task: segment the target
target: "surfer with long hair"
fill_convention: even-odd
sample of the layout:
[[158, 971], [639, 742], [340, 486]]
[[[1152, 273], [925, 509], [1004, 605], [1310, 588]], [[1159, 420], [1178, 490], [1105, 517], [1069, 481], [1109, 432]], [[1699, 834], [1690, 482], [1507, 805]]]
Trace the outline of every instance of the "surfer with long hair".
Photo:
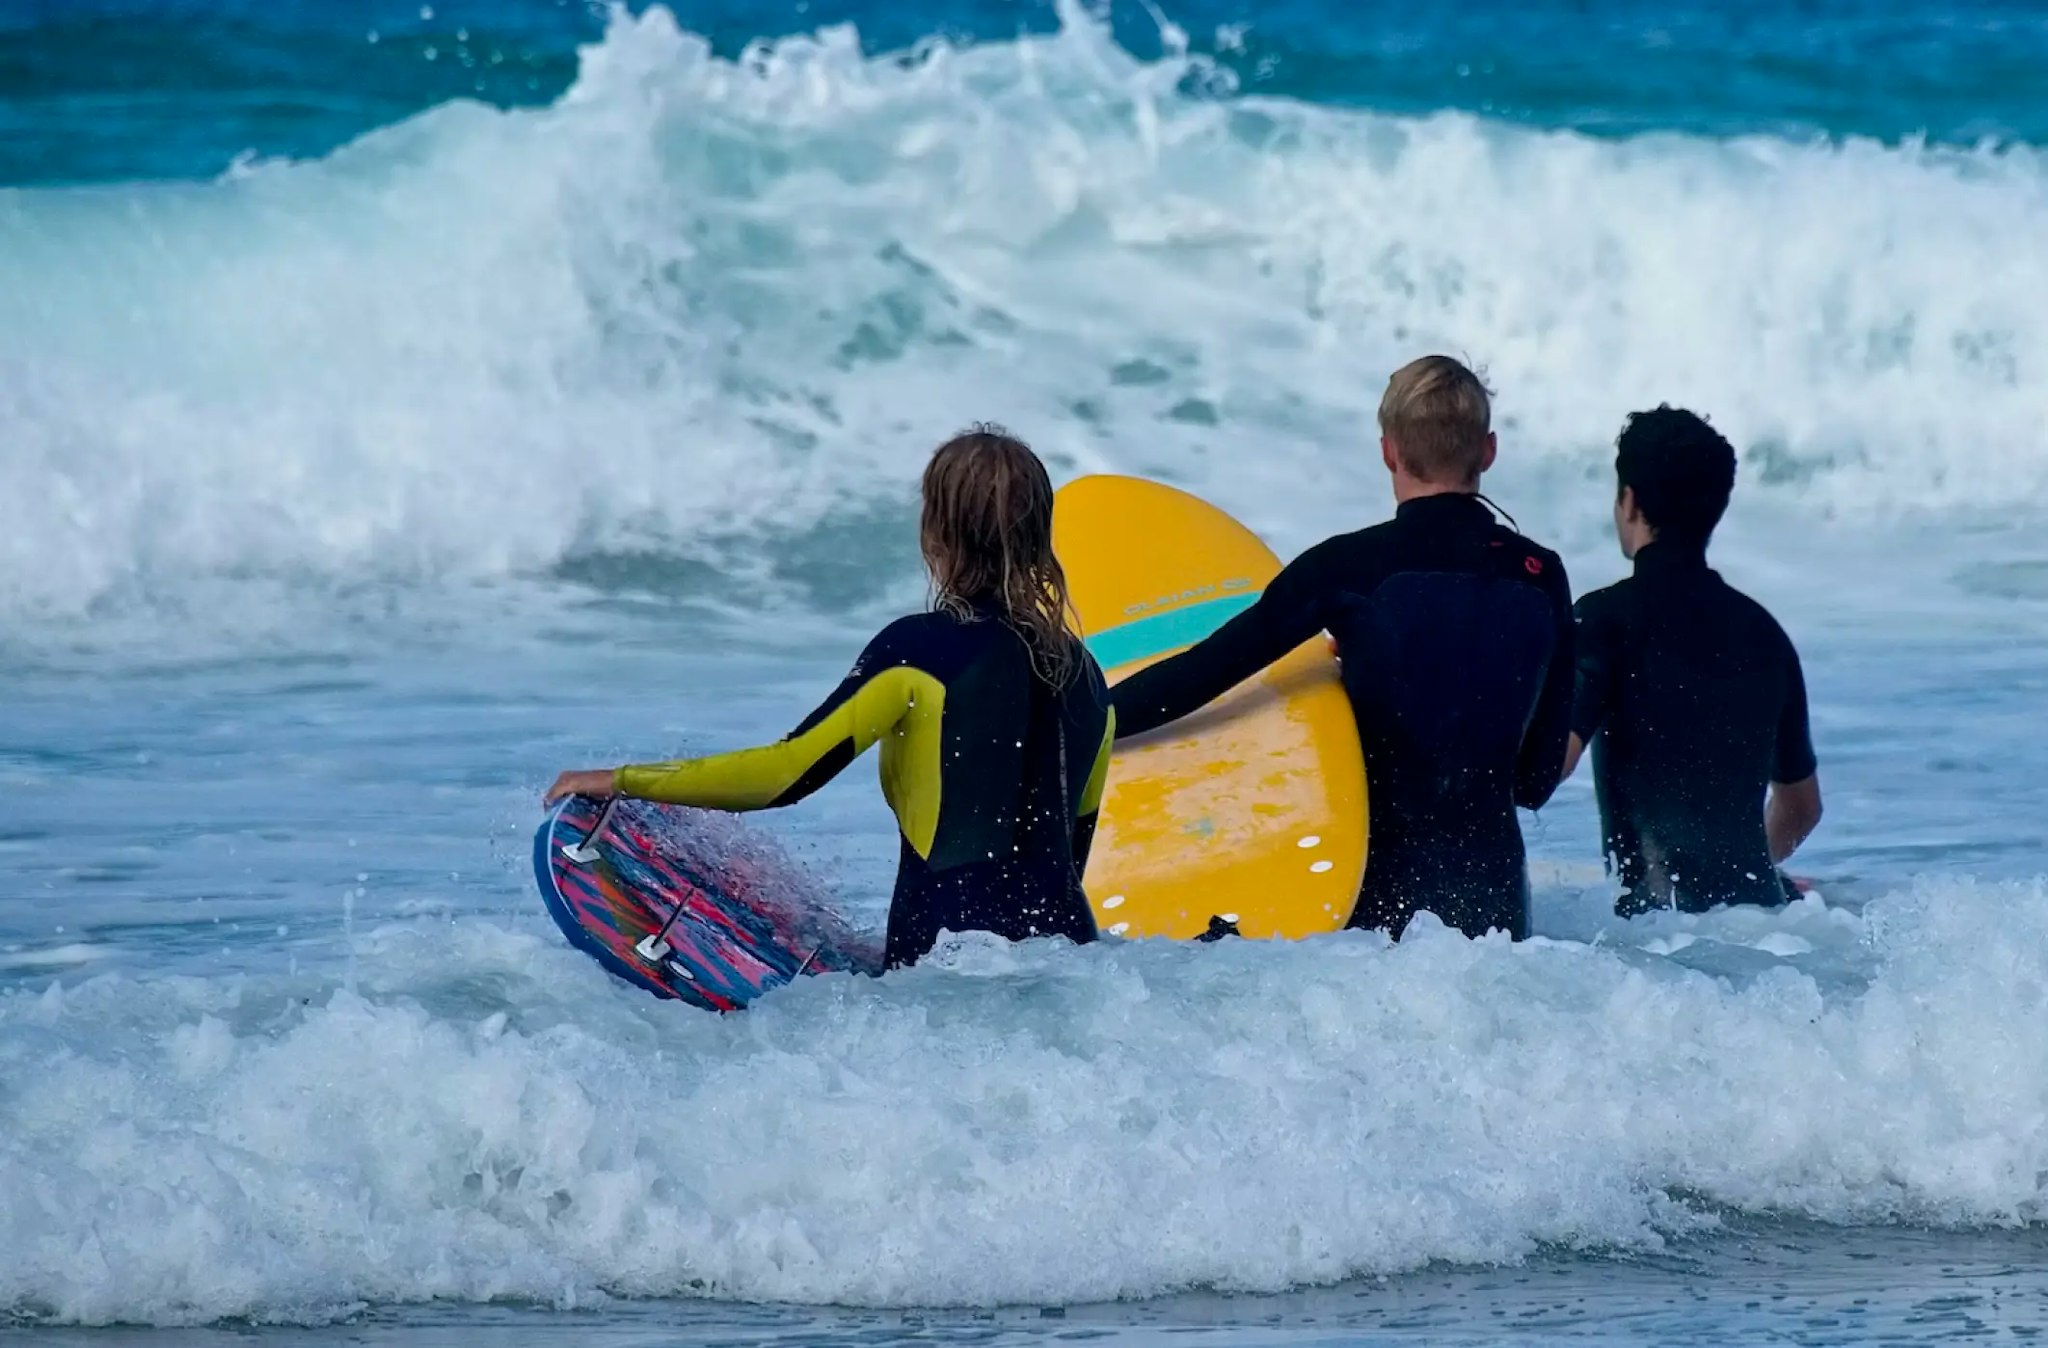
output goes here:
[[988, 931], [1014, 940], [1057, 935], [1079, 942], [1095, 938], [1095, 923], [1081, 883], [1106, 777], [1114, 728], [1103, 674], [1065, 622], [1069, 609], [1066, 579], [1051, 545], [1053, 489], [1044, 465], [1026, 444], [996, 426], [979, 425], [939, 446], [922, 476], [921, 546], [936, 599], [931, 610], [894, 621], [870, 642], [841, 684], [788, 736], [772, 745], [702, 758], [562, 773], [546, 798], [620, 796], [720, 810], [747, 811], [787, 806], [818, 790], [873, 744], [881, 744], [880, 779], [901, 833], [900, 865], [888, 918], [885, 959], [891, 968], [916, 962], [944, 931]]

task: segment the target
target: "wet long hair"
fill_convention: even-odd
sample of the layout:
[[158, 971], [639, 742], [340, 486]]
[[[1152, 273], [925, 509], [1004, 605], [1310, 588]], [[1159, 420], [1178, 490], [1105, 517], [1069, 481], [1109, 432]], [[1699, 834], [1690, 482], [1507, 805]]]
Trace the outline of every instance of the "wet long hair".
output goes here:
[[1027, 644], [1036, 673], [1055, 688], [1064, 688], [1078, 667], [1080, 646], [1065, 621], [1071, 609], [1067, 580], [1052, 547], [1053, 486], [1043, 464], [1027, 444], [998, 426], [981, 422], [949, 440], [935, 451], [924, 473], [922, 487], [921, 548], [931, 576], [937, 608], [965, 621], [974, 619], [978, 608], [992, 608]]

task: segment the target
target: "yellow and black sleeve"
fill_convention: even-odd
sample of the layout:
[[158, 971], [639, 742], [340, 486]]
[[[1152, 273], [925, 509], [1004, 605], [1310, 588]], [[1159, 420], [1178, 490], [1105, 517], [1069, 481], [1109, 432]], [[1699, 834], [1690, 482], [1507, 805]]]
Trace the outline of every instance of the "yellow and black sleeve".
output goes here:
[[699, 758], [621, 767], [614, 773], [614, 789], [621, 795], [658, 802], [732, 811], [752, 811], [789, 805], [820, 789], [862, 753], [901, 724], [932, 680], [925, 672], [903, 663], [872, 670], [866, 655], [847, 678], [787, 737], [771, 745]]

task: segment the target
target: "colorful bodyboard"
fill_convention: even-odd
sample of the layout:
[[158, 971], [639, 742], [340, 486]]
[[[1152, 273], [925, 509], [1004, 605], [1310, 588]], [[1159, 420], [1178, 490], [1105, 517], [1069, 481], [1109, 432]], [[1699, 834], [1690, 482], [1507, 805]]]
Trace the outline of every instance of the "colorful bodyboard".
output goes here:
[[[1109, 934], [1190, 938], [1230, 930], [1248, 937], [1302, 937], [1341, 928], [1353, 910], [1367, 855], [1366, 777], [1355, 723], [1327, 640], [1319, 635], [1205, 709], [1116, 749], [1086, 883], [1101, 928]], [[1278, 558], [1256, 535], [1208, 503], [1174, 488], [1134, 478], [1102, 475], [1078, 478], [1056, 493], [1054, 546], [1067, 575], [1081, 633], [1112, 684], [1190, 646], [1248, 608], [1281, 568]]]
[[621, 980], [657, 995], [716, 1011], [732, 1011], [801, 974], [875, 971], [880, 955], [823, 905], [799, 900], [794, 869], [736, 823], [697, 811], [624, 800], [611, 806], [574, 796], [551, 810], [534, 837], [534, 866], [544, 905], [570, 941]]

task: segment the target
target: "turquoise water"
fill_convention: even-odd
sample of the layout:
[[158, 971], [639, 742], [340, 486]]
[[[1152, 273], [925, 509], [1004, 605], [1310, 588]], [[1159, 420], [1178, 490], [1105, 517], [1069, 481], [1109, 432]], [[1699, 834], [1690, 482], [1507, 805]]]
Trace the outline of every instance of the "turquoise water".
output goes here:
[[[660, 8], [0, 5], [0, 1313], [57, 1343], [126, 1323], [181, 1336], [636, 1342], [1146, 1339], [1203, 1330], [1228, 1342], [1938, 1340], [2037, 1333], [2048, 1150], [2048, 735], [2047, 176], [2042, 18], [2018, 6], [1485, 6], [1419, 17], [1384, 6]], [[807, 980], [740, 1018], [687, 1017], [613, 984], [554, 935], [525, 873], [539, 790], [558, 768], [738, 744], [782, 732], [888, 616], [921, 603], [913, 493], [928, 447], [970, 419], [1011, 422], [1056, 468], [1151, 473], [1204, 493], [1290, 553], [1389, 510], [1371, 419], [1387, 369], [1432, 348], [1482, 361], [1497, 389], [1503, 459], [1488, 489], [1588, 587], [1622, 574], [1609, 526], [1611, 439], [1624, 411], [1670, 398], [1710, 413], [1744, 455], [1718, 564], [1780, 615], [1806, 655], [1829, 818], [1799, 862], [1819, 895], [1782, 912], [1612, 918], [1585, 779], [1531, 816], [1536, 942], [1342, 936], [1293, 946], [958, 948], [900, 977]], [[835, 904], [878, 926], [895, 845], [865, 769], [762, 828]]]
[[[1294, 0], [1248, 9], [1238, 0], [1199, 0], [1156, 15], [1135, 4], [1107, 7], [1108, 27], [1127, 49], [1148, 58], [1179, 48], [1208, 58], [1189, 92], [1238, 91], [1413, 114], [1453, 107], [1525, 124], [1618, 135], [1670, 129], [1710, 135], [1867, 136], [1888, 140], [2040, 142], [2048, 130], [2048, 15], [2024, 3], [1935, 4], [1837, 0], [1787, 7], [1753, 1], [1677, 8], [1631, 0], [1598, 3], [1414, 7]], [[368, 129], [458, 98], [504, 107], [550, 104], [573, 84], [578, 46], [602, 39], [608, 7], [566, 0], [335, 3], [331, 0], [88, 0], [62, 5], [14, 2], [0, 24], [0, 180], [22, 182], [212, 176], [240, 155], [301, 156], [324, 153]], [[870, 53], [904, 52], [932, 40], [997, 42], [1058, 29], [1057, 5], [1013, 0], [929, 0], [903, 7], [852, 0], [745, 0], [729, 5], [677, 9], [682, 21], [730, 58], [751, 44], [838, 25], [853, 25]]]

